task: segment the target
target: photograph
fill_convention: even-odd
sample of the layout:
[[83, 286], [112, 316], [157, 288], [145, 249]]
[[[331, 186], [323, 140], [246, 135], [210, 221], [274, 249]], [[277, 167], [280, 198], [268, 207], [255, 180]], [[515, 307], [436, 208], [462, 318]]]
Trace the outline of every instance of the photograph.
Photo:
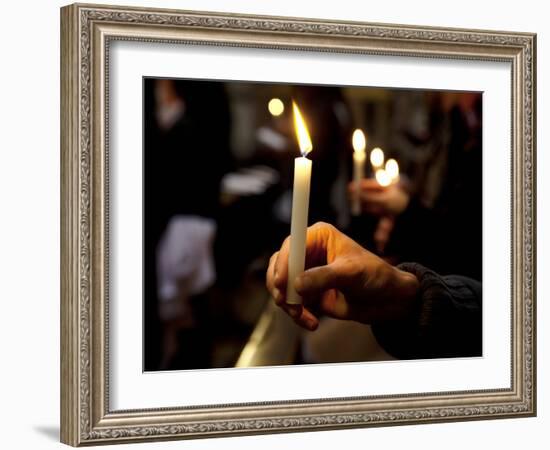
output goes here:
[[482, 92], [458, 91], [143, 77], [143, 370], [154, 371], [358, 362], [483, 356], [482, 340]]

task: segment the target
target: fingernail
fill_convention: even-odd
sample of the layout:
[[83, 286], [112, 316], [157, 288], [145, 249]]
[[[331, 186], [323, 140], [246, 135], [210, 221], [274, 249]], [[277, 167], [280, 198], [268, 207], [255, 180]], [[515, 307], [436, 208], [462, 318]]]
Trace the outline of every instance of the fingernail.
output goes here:
[[308, 330], [313, 331], [316, 329], [317, 325], [315, 321], [310, 319], [306, 321], [306, 325], [308, 329]]
[[298, 318], [301, 314], [301, 308], [290, 307], [288, 310], [291, 317], [294, 319]]
[[277, 288], [273, 288], [272, 294], [274, 299], [274, 300], [278, 302], [282, 300], [282, 296], [280, 290]]

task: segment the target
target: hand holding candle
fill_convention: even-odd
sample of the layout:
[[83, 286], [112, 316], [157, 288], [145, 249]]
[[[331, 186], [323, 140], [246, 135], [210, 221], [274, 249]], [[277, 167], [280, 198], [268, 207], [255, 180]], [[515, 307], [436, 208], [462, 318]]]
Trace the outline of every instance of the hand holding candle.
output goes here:
[[294, 307], [285, 303], [285, 298], [288, 294], [288, 281], [286, 277], [289, 246], [288, 240], [284, 241], [280, 249], [270, 260], [266, 275], [266, 286], [273, 297], [275, 303], [299, 325], [312, 332], [318, 327], [321, 314], [339, 319], [352, 320], [368, 324], [390, 320], [402, 320], [414, 312], [417, 306], [419, 282], [415, 276], [390, 265], [380, 258], [365, 249], [328, 223], [319, 222], [308, 228], [308, 269], [297, 277], [296, 286], [300, 292], [308, 297], [308, 306]]
[[303, 272], [305, 267], [306, 239], [308, 216], [309, 199], [312, 162], [305, 156], [313, 149], [312, 144], [306, 124], [297, 105], [293, 101], [293, 112], [295, 129], [300, 149], [302, 156], [295, 159], [291, 225], [290, 246], [288, 268], [287, 304], [302, 304], [302, 297], [297, 293], [294, 287], [294, 282], [297, 276]]
[[400, 215], [407, 207], [411, 198], [405, 187], [399, 182], [399, 167], [395, 160], [389, 159], [384, 168], [378, 169], [375, 174], [375, 178], [363, 180], [361, 187], [361, 196], [362, 208], [365, 213], [378, 217], [394, 217]]
[[[361, 211], [371, 215], [382, 216], [386, 214], [395, 215], [399, 214], [407, 206], [409, 199], [409, 194], [398, 184], [399, 178], [399, 166], [396, 160], [391, 158], [386, 161], [383, 150], [377, 147], [371, 151], [369, 159], [372, 167], [373, 178], [364, 178], [357, 175], [356, 162], [355, 153], [354, 156], [354, 179], [349, 185], [352, 203], [352, 212], [355, 214], [359, 206]], [[355, 134], [352, 140], [355, 149], [356, 139]]]

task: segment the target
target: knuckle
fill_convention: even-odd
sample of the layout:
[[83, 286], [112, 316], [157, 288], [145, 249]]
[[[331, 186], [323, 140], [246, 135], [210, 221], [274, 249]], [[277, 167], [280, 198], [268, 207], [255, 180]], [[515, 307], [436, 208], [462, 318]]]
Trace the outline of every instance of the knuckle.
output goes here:
[[273, 286], [280, 289], [283, 287], [284, 283], [283, 277], [282, 277], [278, 274], [273, 277]]
[[313, 224], [311, 228], [316, 229], [326, 229], [330, 231], [335, 230], [335, 228], [332, 224], [325, 222], [321, 221], [317, 221], [314, 225]]
[[373, 280], [377, 286], [385, 286], [388, 280], [391, 279], [394, 267], [386, 264], [377, 265], [373, 272], [372, 276]]
[[275, 263], [277, 257], [279, 252], [274, 252], [271, 256], [269, 262], [270, 266], [271, 265], [274, 263]]

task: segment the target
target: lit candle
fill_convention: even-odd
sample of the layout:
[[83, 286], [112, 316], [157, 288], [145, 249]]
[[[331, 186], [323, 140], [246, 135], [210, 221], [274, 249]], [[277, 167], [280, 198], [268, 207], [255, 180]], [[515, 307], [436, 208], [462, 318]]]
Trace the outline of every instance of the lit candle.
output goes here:
[[388, 159], [385, 165], [385, 170], [393, 183], [399, 181], [399, 166], [396, 160], [394, 159]]
[[293, 102], [293, 108], [294, 122], [296, 134], [302, 156], [295, 158], [291, 226], [289, 259], [288, 266], [287, 304], [302, 304], [302, 297], [297, 293], [294, 287], [295, 278], [304, 271], [305, 267], [306, 245], [309, 201], [311, 172], [312, 168], [312, 162], [305, 157], [313, 148], [307, 127], [303, 118], [297, 105]]
[[375, 177], [379, 185], [385, 187], [389, 186], [392, 182], [391, 178], [385, 169], [377, 169], [375, 173]]
[[354, 150], [353, 155], [353, 165], [354, 169], [353, 173], [353, 177], [355, 185], [355, 194], [352, 200], [352, 214], [357, 216], [361, 213], [360, 202], [360, 187], [361, 181], [364, 177], [364, 169], [366, 157], [365, 149], [366, 145], [366, 139], [363, 130], [357, 129], [353, 132], [352, 139], [352, 145]]
[[376, 171], [382, 167], [384, 163], [384, 153], [381, 148], [377, 147], [371, 151], [370, 156], [370, 161], [373, 168], [373, 170], [376, 174]]
[[389, 159], [386, 163], [384, 169], [380, 168], [375, 171], [375, 177], [379, 185], [386, 187], [390, 185], [398, 182], [399, 178], [399, 167], [397, 161], [394, 159]]

